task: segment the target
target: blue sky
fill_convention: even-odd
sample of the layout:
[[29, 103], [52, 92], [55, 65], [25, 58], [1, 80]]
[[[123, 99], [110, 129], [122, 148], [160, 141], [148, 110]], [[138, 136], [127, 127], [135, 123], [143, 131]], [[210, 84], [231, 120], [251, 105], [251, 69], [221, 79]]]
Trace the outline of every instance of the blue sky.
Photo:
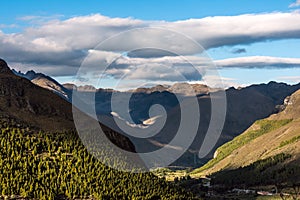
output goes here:
[[1, 12], [1, 21], [7, 23], [14, 23], [16, 18], [29, 15], [53, 15], [57, 14], [69, 17], [80, 15], [87, 15], [93, 13], [100, 13], [106, 16], [113, 17], [132, 17], [147, 20], [163, 20], [172, 21], [193, 18], [200, 18], [208, 16], [225, 15], [236, 15], [252, 13], [258, 13], [280, 11], [286, 12], [290, 10], [289, 5], [295, 1], [291, 0], [238, 0], [212, 0], [208, 1], [190, 0], [182, 1], [166, 0], [162, 1], [156, 0], [150, 1], [116, 0], [112, 1], [104, 0], [89, 0], [85, 1], [71, 0], [54, 0], [50, 1], [28, 0], [14, 0], [2, 2], [2, 7], [4, 8]]
[[[191, 32], [176, 26], [178, 21], [183, 21], [187, 24], [191, 23], [188, 19], [201, 19], [209, 17], [226, 16], [258, 15], [257, 24], [261, 23], [261, 19], [271, 17], [277, 13], [298, 13], [299, 6], [289, 6], [297, 0], [226, 0], [219, 0], [201, 1], [197, 0], [177, 1], [166, 0], [162, 1], [134, 1], [130, 0], [124, 1], [118, 0], [110, 1], [91, 0], [87, 1], [65, 0], [40, 1], [36, 0], [15, 0], [2, 2], [2, 10], [0, 16], [0, 27], [3, 46], [9, 41], [10, 53], [4, 51], [0, 56], [7, 60], [13, 67], [23, 71], [33, 69], [53, 76], [61, 82], [72, 82], [74, 77], [73, 62], [54, 62], [53, 57], [64, 59], [73, 59], [81, 51], [88, 51], [91, 44], [76, 45], [66, 48], [69, 44], [58, 46], [61, 42], [52, 37], [66, 37], [65, 41], [69, 41], [70, 34], [54, 36], [49, 29], [57, 27], [61, 28], [60, 23], [77, 17], [93, 16], [83, 20], [97, 20], [103, 16], [110, 23], [115, 23], [115, 18], [128, 20], [123, 20], [120, 26], [125, 27], [129, 22], [134, 28], [142, 24], [158, 24], [163, 27], [166, 21], [168, 27], [173, 27], [187, 35]], [[215, 45], [211, 44], [206, 45], [208, 55], [214, 60], [222, 60], [233, 58], [261, 56], [278, 58], [300, 58], [300, 38], [297, 31], [288, 26], [290, 34], [281, 30], [273, 34], [269, 33], [260, 37], [263, 31], [257, 33], [253, 31], [247, 35], [248, 39], [237, 43], [231, 37], [231, 41]], [[220, 68], [220, 74], [227, 80], [229, 85], [247, 85], [252, 83], [267, 82], [271, 80], [282, 81], [290, 83], [299, 82], [296, 77], [300, 77], [300, 71], [297, 65], [298, 61], [293, 60], [293, 64], [289, 67], [279, 67], [277, 63], [271, 62], [278, 67], [265, 68], [260, 64], [258, 68], [255, 62], [251, 62], [254, 66]], [[49, 44], [55, 44], [60, 49], [67, 51], [66, 56], [53, 49], [47, 53], [44, 48], [39, 49], [41, 45]], [[227, 21], [235, 20], [232, 18], [213, 19], [214, 24], [223, 25]], [[36, 52], [29, 52], [25, 45], [28, 41], [36, 45], [32, 47]], [[222, 35], [216, 35], [215, 40], [226, 40], [226, 33]], [[285, 60], [279, 63], [285, 66], [291, 64], [291, 60]], [[104, 87], [110, 87], [110, 78], [105, 81]], [[101, 29], [99, 34], [106, 34], [109, 38], [111, 29], [105, 33]], [[24, 59], [18, 58], [13, 54], [24, 55]], [[250, 19], [249, 28], [254, 25]], [[244, 17], [240, 17], [242, 26]], [[195, 32], [190, 37], [197, 37]], [[258, 38], [253, 40], [251, 34]], [[276, 33], [285, 35], [277, 37]], [[203, 40], [195, 38], [197, 42]], [[203, 26], [203, 22], [196, 22], [198, 23]], [[45, 57], [36, 59], [41, 55]], [[117, 34], [117, 31], [110, 34]], [[209, 41], [209, 37], [204, 37]], [[264, 26], [263, 23], [258, 27]], [[43, 51], [45, 54], [38, 53]], [[25, 42], [21, 39], [28, 40]]]

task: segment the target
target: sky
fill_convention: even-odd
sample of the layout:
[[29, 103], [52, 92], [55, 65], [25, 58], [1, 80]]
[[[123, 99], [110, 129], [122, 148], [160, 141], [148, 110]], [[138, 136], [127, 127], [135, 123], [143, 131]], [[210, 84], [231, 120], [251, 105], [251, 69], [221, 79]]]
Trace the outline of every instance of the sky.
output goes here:
[[[147, 83], [157, 84], [162, 83], [170, 84], [177, 81], [207, 82], [213, 86], [220, 86], [216, 76], [222, 82], [225, 87], [236, 86], [244, 86], [256, 83], [266, 83], [270, 81], [279, 81], [291, 84], [298, 83], [300, 79], [300, 1], [294, 0], [217, 0], [203, 1], [193, 0], [181, 1], [159, 0], [147, 1], [118, 0], [112, 1], [90, 0], [86, 1], [66, 0], [43, 1], [39, 0], [13, 0], [3, 2], [0, 17], [0, 57], [6, 60], [12, 68], [25, 72], [32, 69], [51, 76], [63, 83], [70, 82], [75, 82], [79, 84], [92, 84], [98, 87], [121, 87], [126, 88]], [[209, 60], [215, 66], [213, 74], [211, 68], [203, 67], [204, 58], [205, 63]], [[194, 46], [195, 41], [201, 48]], [[138, 51], [131, 51], [142, 48]], [[199, 73], [194, 72], [195, 68]]]

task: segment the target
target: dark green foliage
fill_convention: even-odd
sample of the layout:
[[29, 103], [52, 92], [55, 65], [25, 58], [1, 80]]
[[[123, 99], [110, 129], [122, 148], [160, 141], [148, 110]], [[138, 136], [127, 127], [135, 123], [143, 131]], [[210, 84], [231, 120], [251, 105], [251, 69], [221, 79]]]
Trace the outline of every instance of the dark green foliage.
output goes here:
[[186, 188], [186, 190], [190, 191], [194, 194], [201, 197], [205, 197], [205, 195], [208, 191], [208, 188], [202, 185], [204, 184], [203, 179], [199, 178], [192, 178], [188, 175], [189, 176], [181, 177], [182, 178], [175, 177], [176, 181], [176, 184], [181, 187]]
[[239, 186], [243, 185], [248, 186], [253, 186], [273, 184], [277, 184], [287, 182], [291, 180], [295, 177], [298, 177], [298, 181], [300, 182], [299, 176], [300, 174], [300, 166], [284, 165], [283, 166], [271, 169], [273, 167], [279, 164], [281, 164], [287, 159], [291, 158], [291, 155], [281, 153], [276, 156], [257, 161], [250, 165], [245, 167], [241, 167], [237, 169], [218, 172], [212, 175], [214, 184], [220, 184], [229, 187]]
[[39, 199], [76, 198], [83, 198], [92, 197], [98, 199], [190, 199], [192, 195], [182, 188], [157, 177], [150, 173], [127, 173], [114, 170], [104, 165], [89, 154], [75, 133], [62, 133], [50, 134], [42, 133], [36, 134], [22, 128], [2, 128], [0, 135], [0, 142], [1, 146], [0, 157], [0, 195], [20, 195], [23, 197]]

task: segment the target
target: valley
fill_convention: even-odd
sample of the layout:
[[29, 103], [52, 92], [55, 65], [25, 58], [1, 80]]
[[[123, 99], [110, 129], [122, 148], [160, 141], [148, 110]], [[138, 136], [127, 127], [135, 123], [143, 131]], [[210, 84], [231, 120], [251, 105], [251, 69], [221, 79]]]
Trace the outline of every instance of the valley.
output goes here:
[[[194, 85], [202, 117], [197, 135], [189, 150], [178, 160], [167, 168], [158, 168], [146, 173], [132, 173], [120, 172], [106, 166], [96, 159], [86, 150], [77, 134], [73, 123], [72, 108], [72, 92], [71, 88], [88, 96], [92, 93], [96, 94], [96, 109], [100, 124], [108, 138], [116, 145], [127, 151], [136, 152], [157, 148], [168, 142], [175, 130], [179, 103], [171, 90], [182, 91], [179, 84], [175, 86], [159, 86], [122, 92], [109, 89], [98, 89], [87, 86], [61, 85], [49, 76], [33, 72], [24, 74], [10, 70], [5, 61], [1, 59], [1, 94], [0, 98], [1, 120], [1, 141], [2, 149], [0, 159], [2, 173], [0, 177], [2, 196], [6, 198], [33, 198], [68, 199], [72, 198], [99, 199], [167, 199], [171, 198], [186, 199], [208, 198], [213, 199], [222, 196], [242, 198], [261, 198], [256, 192], [265, 191], [272, 192], [277, 198], [282, 194], [293, 196], [293, 189], [298, 187], [300, 174], [299, 163], [299, 150], [300, 85], [289, 85], [282, 83], [271, 82], [267, 84], [255, 85], [244, 88], [230, 88], [226, 90], [227, 102], [227, 114], [221, 137], [209, 155], [201, 160], [194, 154], [200, 148], [210, 115], [210, 93], [217, 93], [219, 89], [212, 89], [205, 86]], [[148, 119], [147, 110], [154, 104], [164, 105], [167, 111], [168, 120], [162, 132], [143, 143], [123, 133], [113, 121], [113, 116], [117, 116], [124, 120], [118, 113], [113, 115], [109, 103], [114, 92], [131, 94], [130, 113], [134, 122], [146, 127], [156, 122], [156, 118]], [[119, 161], [114, 158], [116, 165], [127, 165], [121, 161], [125, 158], [120, 153]], [[189, 98], [189, 94], [180, 93], [183, 101]], [[99, 143], [100, 147], [107, 151], [106, 143]], [[246, 190], [256, 191], [247, 195]], [[231, 192], [237, 188], [243, 192]], [[275, 187], [277, 194], [273, 193]], [[130, 194], [136, 194], [129, 198]]]

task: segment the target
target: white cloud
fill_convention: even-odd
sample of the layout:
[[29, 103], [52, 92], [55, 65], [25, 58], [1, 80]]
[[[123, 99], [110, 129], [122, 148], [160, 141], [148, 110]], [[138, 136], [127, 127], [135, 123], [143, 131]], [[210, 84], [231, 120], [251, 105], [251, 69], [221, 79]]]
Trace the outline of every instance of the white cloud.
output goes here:
[[111, 64], [106, 71], [106, 74], [118, 79], [122, 78], [129, 80], [140, 80], [142, 79], [151, 81], [155, 81], [159, 80], [164, 81], [190, 81], [201, 80], [201, 79], [208, 67], [207, 63], [209, 62], [208, 58], [202, 57], [197, 57], [189, 56], [185, 57], [177, 56], [166, 56], [158, 58], [133, 58], [125, 56], [121, 56]]
[[33, 24], [41, 25], [49, 21], [56, 20], [58, 20], [62, 18], [63, 17], [65, 16], [61, 15], [58, 15], [58, 14], [56, 15], [45, 16], [39, 15], [30, 15], [17, 18], [17, 20], [21, 21], [25, 21], [30, 23]]
[[253, 56], [249, 57], [245, 57], [231, 58], [222, 60], [218, 60], [214, 62], [220, 68], [225, 67], [246, 68], [264, 68], [268, 67], [273, 68], [285, 68], [300, 67], [300, 58], [282, 58], [278, 57], [260, 56]]
[[300, 5], [300, 0], [297, 0], [297, 1], [289, 5], [290, 8], [297, 7], [299, 7]]
[[288, 38], [300, 38], [300, 14], [296, 12], [290, 13], [277, 13], [257, 14], [253, 14], [234, 16], [224, 16], [208, 17], [200, 19], [193, 19], [166, 23], [166, 27], [180, 31], [192, 37], [206, 48], [217, 47], [227, 45], [248, 44], [260, 41], [272, 40]]
[[[203, 77], [203, 81], [197, 82], [201, 84], [207, 85], [213, 88], [223, 88], [225, 89], [230, 87], [234, 87], [238, 88], [239, 87], [243, 87], [246, 85], [235, 82], [238, 80], [231, 78], [218, 76], [216, 75], [208, 75]], [[196, 81], [195, 83], [197, 83]]]
[[300, 83], [300, 76], [280, 76], [282, 77], [277, 77], [276, 80], [283, 81], [288, 81], [294, 83]]
[[19, 26], [16, 24], [0, 24], [0, 29], [7, 28], [16, 28]]

